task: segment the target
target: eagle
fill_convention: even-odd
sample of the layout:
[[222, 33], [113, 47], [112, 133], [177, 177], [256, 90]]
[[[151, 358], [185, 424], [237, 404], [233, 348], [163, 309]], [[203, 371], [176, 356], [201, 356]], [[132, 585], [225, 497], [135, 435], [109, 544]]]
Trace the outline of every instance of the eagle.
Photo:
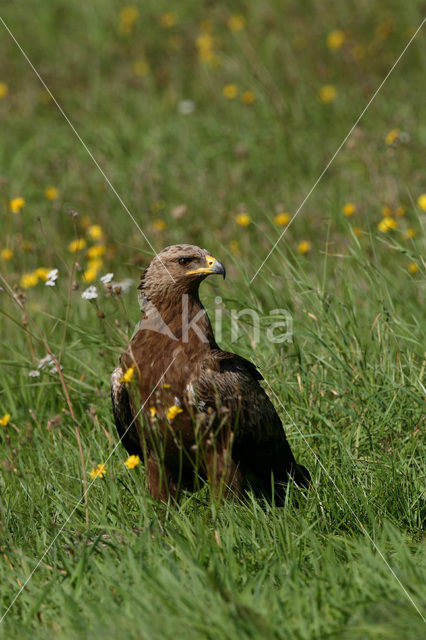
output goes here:
[[143, 459], [150, 495], [158, 501], [176, 500], [182, 489], [196, 491], [204, 480], [209, 483], [213, 495], [222, 497], [230, 493], [242, 499], [250, 489], [256, 495], [283, 505], [286, 484], [291, 477], [299, 486], [308, 486], [310, 479], [308, 469], [296, 463], [277, 412], [261, 384], [262, 376], [255, 365], [243, 357], [223, 350], [216, 343], [210, 320], [199, 298], [199, 284], [210, 274], [226, 275], [224, 265], [206, 250], [190, 244], [168, 246], [154, 257], [142, 275], [138, 289], [142, 314], [129, 343], [111, 377], [111, 393], [114, 419], [119, 436], [129, 455], [136, 455]]

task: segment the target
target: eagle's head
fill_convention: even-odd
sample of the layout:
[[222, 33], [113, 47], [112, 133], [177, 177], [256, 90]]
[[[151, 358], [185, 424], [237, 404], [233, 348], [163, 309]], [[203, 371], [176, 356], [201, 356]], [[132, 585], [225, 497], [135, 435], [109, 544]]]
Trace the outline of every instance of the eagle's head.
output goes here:
[[211, 274], [220, 274], [225, 278], [226, 272], [224, 266], [206, 250], [194, 245], [180, 244], [166, 247], [154, 257], [142, 276], [139, 287], [145, 297], [150, 298], [175, 294], [181, 295], [185, 293], [190, 294], [196, 292], [201, 281]]

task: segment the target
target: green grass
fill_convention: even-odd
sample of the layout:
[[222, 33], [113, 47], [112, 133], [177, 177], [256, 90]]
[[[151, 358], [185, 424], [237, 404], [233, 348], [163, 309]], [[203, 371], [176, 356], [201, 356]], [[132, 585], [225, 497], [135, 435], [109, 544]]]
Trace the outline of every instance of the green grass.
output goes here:
[[[422, 116], [425, 61], [424, 33], [419, 34], [253, 283], [251, 279], [282, 230], [273, 223], [276, 211], [295, 212], [421, 21], [421, 2], [271, 2], [221, 4], [182, 1], [176, 9], [162, 1], [138, 3], [139, 15], [130, 34], [118, 33], [120, 2], [106, 0], [78, 4], [58, 0], [42, 3], [6, 3], [2, 16], [157, 251], [180, 240], [205, 246], [227, 265], [228, 279], [202, 284], [201, 295], [213, 317], [216, 295], [223, 297], [225, 322], [221, 345], [255, 361], [263, 373], [295, 454], [311, 471], [314, 486], [307, 494], [290, 486], [285, 509], [256, 502], [214, 504], [206, 488], [171, 508], [154, 504], [147, 493], [142, 465], [128, 472], [125, 451], [117, 442], [109, 398], [109, 376], [139, 317], [135, 288], [120, 297], [101, 296], [94, 304], [81, 299], [88, 262], [85, 249], [73, 255], [67, 245], [79, 235], [96, 245], [86, 234], [86, 218], [103, 228], [105, 251], [94, 285], [105, 272], [136, 281], [153, 253], [99, 171], [7, 33], [0, 24], [0, 80], [9, 86], [1, 100], [0, 194], [2, 227], [0, 250], [11, 248], [14, 256], [1, 262], [0, 418], [10, 412], [10, 424], [0, 428], [0, 615], [14, 602], [0, 626], [3, 637], [42, 638], [296, 638], [423, 638], [426, 570], [424, 554], [424, 389], [422, 211], [416, 201], [426, 190], [423, 173], [426, 127]], [[276, 307], [290, 310], [294, 323], [294, 342], [280, 345], [265, 340], [268, 312]], [[249, 307], [264, 312], [260, 341], [253, 343], [253, 327], [247, 321], [237, 343], [230, 343], [230, 311]], [[109, 458], [107, 477], [95, 481], [88, 494], [88, 525], [82, 496], [84, 483], [71, 408], [81, 436], [86, 471]], [[47, 346], [60, 358], [69, 404], [57, 373], [29, 377]], [[60, 269], [55, 288], [40, 283], [22, 292], [21, 276], [40, 267]], [[196, 44], [202, 20], [212, 22], [214, 65], [198, 59]], [[382, 207], [389, 206], [399, 228], [385, 234], [378, 230]], [[343, 29], [346, 38], [340, 51], [329, 51], [325, 40], [332, 29]], [[321, 104], [317, 90], [328, 83], [337, 87], [336, 100]], [[247, 20], [243, 31], [233, 32], [226, 26], [230, 15], [242, 13]], [[181, 100], [194, 100], [195, 112], [183, 116], [176, 107]], [[170, 29], [161, 25], [160, 15], [174, 10], [178, 20]], [[10, 213], [9, 200], [21, 196], [27, 201], [19, 214]], [[240, 94], [230, 101], [221, 94], [225, 84], [236, 84]], [[142, 60], [150, 64], [147, 75], [135, 76], [132, 63]], [[245, 210], [252, 224], [239, 228], [234, 217]], [[49, 202], [43, 193], [49, 185], [59, 189], [59, 198]], [[401, 132], [395, 145], [386, 145], [386, 135], [395, 127]], [[356, 204], [356, 214], [348, 219], [341, 211], [347, 201]], [[311, 241], [312, 251], [301, 256], [296, 249], [301, 240]], [[254, 92], [253, 105], [242, 104], [241, 93]], [[187, 207], [179, 218], [175, 209], [183, 203]], [[10, 285], [23, 309], [8, 294]]]

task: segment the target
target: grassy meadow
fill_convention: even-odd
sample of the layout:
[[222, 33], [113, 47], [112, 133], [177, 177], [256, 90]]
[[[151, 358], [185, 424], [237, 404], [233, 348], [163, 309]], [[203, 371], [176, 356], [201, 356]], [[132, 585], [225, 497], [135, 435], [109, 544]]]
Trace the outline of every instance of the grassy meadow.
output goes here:
[[[117, 0], [27, 2], [3, 2], [0, 25], [0, 336], [0, 637], [41, 638], [211, 639], [266, 638], [420, 639], [425, 636], [426, 568], [424, 549], [424, 270], [422, 228], [426, 211], [424, 89], [426, 62], [425, 32], [422, 28], [300, 211], [299, 207], [422, 21], [422, 2], [260, 0], [251, 3], [147, 0], [128, 5]], [[127, 469], [125, 449], [117, 444], [109, 396], [109, 376], [140, 315], [135, 285], [154, 251], [182, 241], [206, 247], [227, 266], [227, 280], [211, 279], [201, 285], [201, 298], [213, 318], [221, 296], [224, 322], [220, 345], [257, 363], [298, 460], [309, 468], [314, 484], [308, 493], [289, 485], [285, 509], [257, 501], [213, 503], [206, 488], [170, 507], [154, 504], [147, 492], [142, 464]], [[280, 344], [266, 340], [270, 309], [286, 308], [293, 317], [293, 342]], [[237, 341], [231, 343], [231, 311], [251, 308], [262, 316], [260, 337], [256, 341], [248, 313]], [[46, 89], [6, 29], [6, 25], [45, 82]], [[88, 301], [81, 294], [94, 285], [99, 296]], [[259, 267], [283, 231], [284, 235], [260, 271]], [[106, 464], [105, 473], [90, 478], [98, 464]], [[99, 278], [114, 273], [109, 289]]]

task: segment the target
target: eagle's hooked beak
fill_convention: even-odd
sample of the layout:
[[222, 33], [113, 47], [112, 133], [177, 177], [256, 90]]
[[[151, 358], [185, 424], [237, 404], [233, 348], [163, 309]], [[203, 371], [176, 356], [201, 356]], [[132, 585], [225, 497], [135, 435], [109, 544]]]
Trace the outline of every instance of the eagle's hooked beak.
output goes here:
[[193, 270], [187, 272], [188, 276], [190, 274], [204, 273], [205, 274], [221, 274], [225, 280], [226, 274], [226, 270], [222, 263], [212, 256], [208, 255], [207, 254], [206, 259], [207, 267], [203, 267]]

